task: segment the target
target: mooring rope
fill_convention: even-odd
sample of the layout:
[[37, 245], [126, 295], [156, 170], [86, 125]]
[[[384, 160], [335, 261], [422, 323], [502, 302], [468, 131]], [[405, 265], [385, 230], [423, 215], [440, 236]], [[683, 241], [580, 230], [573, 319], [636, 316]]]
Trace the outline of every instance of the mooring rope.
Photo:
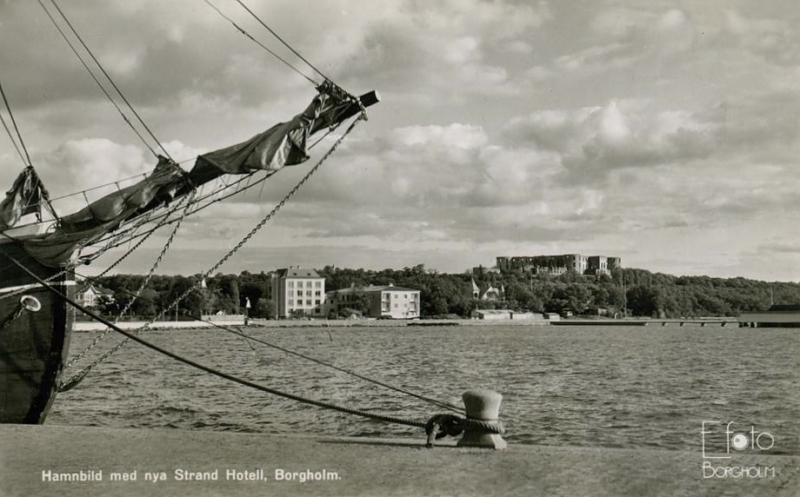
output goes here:
[[[443, 416], [447, 416], [451, 419], [463, 420], [463, 424], [470, 424], [477, 421], [452, 415], [435, 415], [427, 421], [402, 417], [385, 415], [347, 407], [332, 403], [308, 398], [279, 390], [246, 380], [217, 369], [186, 358], [166, 349], [151, 343], [132, 333], [126, 331], [77, 303], [60, 292], [7, 253], [0, 246], [0, 252], [42, 286], [56, 296], [63, 299], [72, 306], [108, 327], [143, 346], [182, 363], [210, 374], [251, 388], [302, 403], [347, 414], [356, 415], [374, 420], [426, 429], [433, 426]], [[489, 424], [478, 421], [481, 426], [483, 425], [497, 433], [502, 433], [502, 427], [499, 423]]]
[[[360, 374], [324, 361], [272, 343], [246, 333], [240, 329], [227, 326], [195, 316], [191, 316], [193, 320], [199, 323], [203, 323], [224, 331], [238, 336], [244, 338], [253, 351], [255, 350], [249, 342], [252, 341], [263, 345], [326, 367], [328, 367], [363, 380], [383, 387], [418, 399], [433, 405], [459, 413], [463, 413], [464, 409], [452, 404], [425, 396]], [[93, 277], [75, 273], [89, 281], [97, 282], [99, 277]], [[134, 293], [123, 288], [118, 290], [119, 292], [130, 295], [134, 295]], [[156, 304], [156, 301], [139, 296], [140, 300]], [[69, 366], [79, 359], [79, 356], [70, 361]]]

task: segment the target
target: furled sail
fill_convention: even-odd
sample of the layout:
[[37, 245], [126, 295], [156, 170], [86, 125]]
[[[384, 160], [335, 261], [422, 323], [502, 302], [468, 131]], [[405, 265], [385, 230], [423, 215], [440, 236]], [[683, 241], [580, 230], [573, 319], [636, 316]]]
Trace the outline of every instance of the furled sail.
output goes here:
[[32, 166], [27, 166], [16, 179], [11, 189], [7, 192], [6, 197], [0, 204], [0, 231], [15, 226], [22, 216], [34, 213], [39, 214], [41, 211], [41, 202], [46, 196], [46, 192], [37, 174]]
[[303, 112], [295, 117], [289, 122], [280, 123], [242, 143], [199, 156], [193, 169], [189, 174], [190, 181], [195, 185], [203, 184], [223, 174], [244, 174], [259, 170], [276, 171], [287, 165], [296, 165], [308, 160], [307, 145], [309, 136], [323, 127], [333, 125], [344, 119], [340, 114], [353, 103], [336, 96], [332, 93], [320, 92]]
[[80, 248], [95, 242], [108, 232], [115, 230], [124, 222], [134, 219], [225, 174], [246, 174], [259, 170], [276, 171], [285, 166], [300, 164], [308, 159], [307, 149], [308, 139], [312, 134], [326, 127], [334, 125], [355, 114], [361, 109], [378, 101], [377, 95], [373, 92], [364, 96], [357, 102], [329, 84], [325, 84], [318, 88], [320, 92], [306, 109], [288, 122], [278, 124], [242, 143], [202, 155], [197, 160], [192, 170], [187, 173], [169, 160], [161, 158], [154, 171], [142, 181], [95, 201], [76, 213], [61, 218], [57, 229], [46, 236], [24, 242], [26, 251], [42, 264], [53, 267], [67, 265], [75, 258]]

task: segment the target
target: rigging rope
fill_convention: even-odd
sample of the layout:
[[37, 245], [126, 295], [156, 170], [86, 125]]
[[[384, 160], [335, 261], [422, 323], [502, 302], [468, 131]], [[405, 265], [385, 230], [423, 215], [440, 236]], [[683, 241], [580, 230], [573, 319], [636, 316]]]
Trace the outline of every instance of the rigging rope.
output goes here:
[[10, 139], [22, 161], [24, 165], [26, 161], [22, 153], [7, 124], [5, 120], [0, 113], [0, 121], [5, 129]]
[[[1, 95], [17, 135], [18, 139], [28, 161], [23, 160], [26, 164], [26, 166], [32, 166], [32, 163], [23, 139], [18, 127], [12, 111], [7, 99], [1, 83], [0, 84], [0, 95]], [[16, 148], [16, 142], [14, 142], [15, 146]], [[6, 127], [7, 131], [9, 129]], [[5, 120], [3, 123], [5, 124]]]
[[[0, 93], [15, 130], [20, 144], [27, 160], [26, 166], [32, 169], [38, 178], [23, 139], [18, 127], [11, 108], [7, 99], [1, 83], [0, 84]], [[38, 188], [46, 208], [55, 219], [59, 218], [53, 206], [49, 197], [49, 193], [39, 179]], [[10, 137], [12, 142], [19, 153], [19, 149], [11, 134], [9, 128], [3, 119], [3, 124]], [[37, 204], [37, 219], [41, 222], [41, 206]], [[21, 159], [26, 162], [24, 157], [20, 154]]]
[[294, 66], [275, 52], [267, 47], [256, 39], [227, 16], [220, 10], [209, 0], [203, 0], [222, 17], [232, 24], [239, 32], [251, 40], [301, 76], [317, 87], [319, 84]]
[[[83, 40], [68, 18], [59, 6], [55, 0], [50, 0], [70, 29], [74, 35], [92, 59], [114, 89], [130, 110], [136, 117], [141, 125], [164, 153], [167, 158], [172, 159], [168, 152], [156, 137], [135, 109], [121, 91], [88, 46]], [[41, 0], [38, 0], [40, 4], [44, 8]], [[48, 12], [48, 16], [55, 22]], [[151, 148], [151, 152], [158, 156]], [[84, 65], [89, 71], [88, 66]], [[59, 29], [63, 36], [63, 32]]]
[[40, 5], [72, 51], [97, 85], [116, 109], [124, 121], [133, 131], [154, 156], [158, 157], [157, 153], [131, 122], [128, 117], [109, 93], [99, 80], [61, 28], [45, 6], [42, 0], [37, 0]]
[[[201, 275], [201, 280], [219, 269], [224, 263], [244, 246], [267, 222], [273, 218], [334, 152], [359, 122], [366, 117], [363, 111], [349, 126], [345, 132], [320, 159], [290, 192], [244, 237], [217, 263]], [[195, 283], [180, 295], [168, 306], [141, 327], [132, 332], [137, 333], [145, 330], [151, 325], [175, 308], [184, 299], [196, 289], [199, 283]], [[85, 368], [84, 377], [96, 366], [112, 355], [126, 344], [130, 338], [126, 338], [108, 351], [97, 360]]]
[[249, 8], [240, 0], [235, 1], [241, 6], [254, 18], [276, 38], [302, 61], [304, 62], [324, 79], [333, 82], [333, 81], [320, 71], [306, 59], [271, 28], [265, 23]]

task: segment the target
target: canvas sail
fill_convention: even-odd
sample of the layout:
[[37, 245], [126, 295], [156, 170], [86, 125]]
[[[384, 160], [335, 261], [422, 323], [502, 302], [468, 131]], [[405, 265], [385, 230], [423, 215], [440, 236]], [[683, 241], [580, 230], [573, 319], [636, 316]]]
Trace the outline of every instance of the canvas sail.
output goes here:
[[225, 174], [246, 174], [259, 170], [276, 171], [285, 166], [300, 164], [308, 159], [308, 139], [316, 131], [339, 122], [354, 113], [360, 107], [349, 99], [323, 91], [317, 95], [306, 109], [288, 122], [278, 124], [244, 142], [199, 156], [192, 170], [187, 173], [170, 161], [162, 159], [152, 173], [140, 182], [95, 201], [76, 213], [63, 217], [55, 231], [43, 237], [25, 242], [25, 250], [40, 263], [50, 267], [67, 265], [72, 262], [81, 248], [98, 240], [105, 234], [118, 228], [124, 221], [133, 219]]
[[40, 206], [43, 199], [46, 195], [44, 188], [40, 180], [33, 167], [27, 166], [16, 179], [11, 189], [7, 192], [6, 197], [0, 204], [0, 230], [4, 230], [11, 227], [15, 226], [24, 215], [35, 213], [40, 213]]

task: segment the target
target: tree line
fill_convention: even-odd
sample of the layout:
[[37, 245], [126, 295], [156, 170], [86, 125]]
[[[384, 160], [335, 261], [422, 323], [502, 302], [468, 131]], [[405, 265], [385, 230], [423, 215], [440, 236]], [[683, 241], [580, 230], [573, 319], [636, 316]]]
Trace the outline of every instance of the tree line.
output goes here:
[[[474, 273], [446, 274], [420, 266], [381, 270], [351, 269], [328, 266], [316, 271], [326, 280], [326, 291], [390, 284], [420, 291], [422, 317], [469, 317], [473, 310], [499, 308], [523, 312], [571, 312], [577, 315], [643, 316], [663, 318], [713, 316], [735, 316], [742, 312], [768, 309], [771, 303], [800, 303], [800, 284], [788, 282], [769, 282], [739, 278], [715, 278], [704, 276], [676, 276], [630, 268], [616, 269], [609, 275], [583, 276], [570, 271], [558, 276], [534, 275], [520, 271], [505, 273], [486, 271]], [[267, 298], [271, 281], [269, 274], [244, 271], [238, 275], [221, 273], [206, 279], [204, 287], [200, 285], [200, 276], [153, 276], [127, 313], [132, 317], [153, 317], [161, 313], [180, 295], [190, 288], [196, 287], [169, 315], [184, 318], [221, 312], [228, 314], [242, 314], [248, 301], [250, 317], [275, 318], [275, 303]], [[144, 276], [121, 274], [98, 279], [96, 283], [114, 292], [114, 298], [100, 302], [100, 311], [114, 316], [125, 308], [144, 280]], [[490, 286], [502, 291], [496, 301], [473, 298], [473, 280], [482, 293]]]

